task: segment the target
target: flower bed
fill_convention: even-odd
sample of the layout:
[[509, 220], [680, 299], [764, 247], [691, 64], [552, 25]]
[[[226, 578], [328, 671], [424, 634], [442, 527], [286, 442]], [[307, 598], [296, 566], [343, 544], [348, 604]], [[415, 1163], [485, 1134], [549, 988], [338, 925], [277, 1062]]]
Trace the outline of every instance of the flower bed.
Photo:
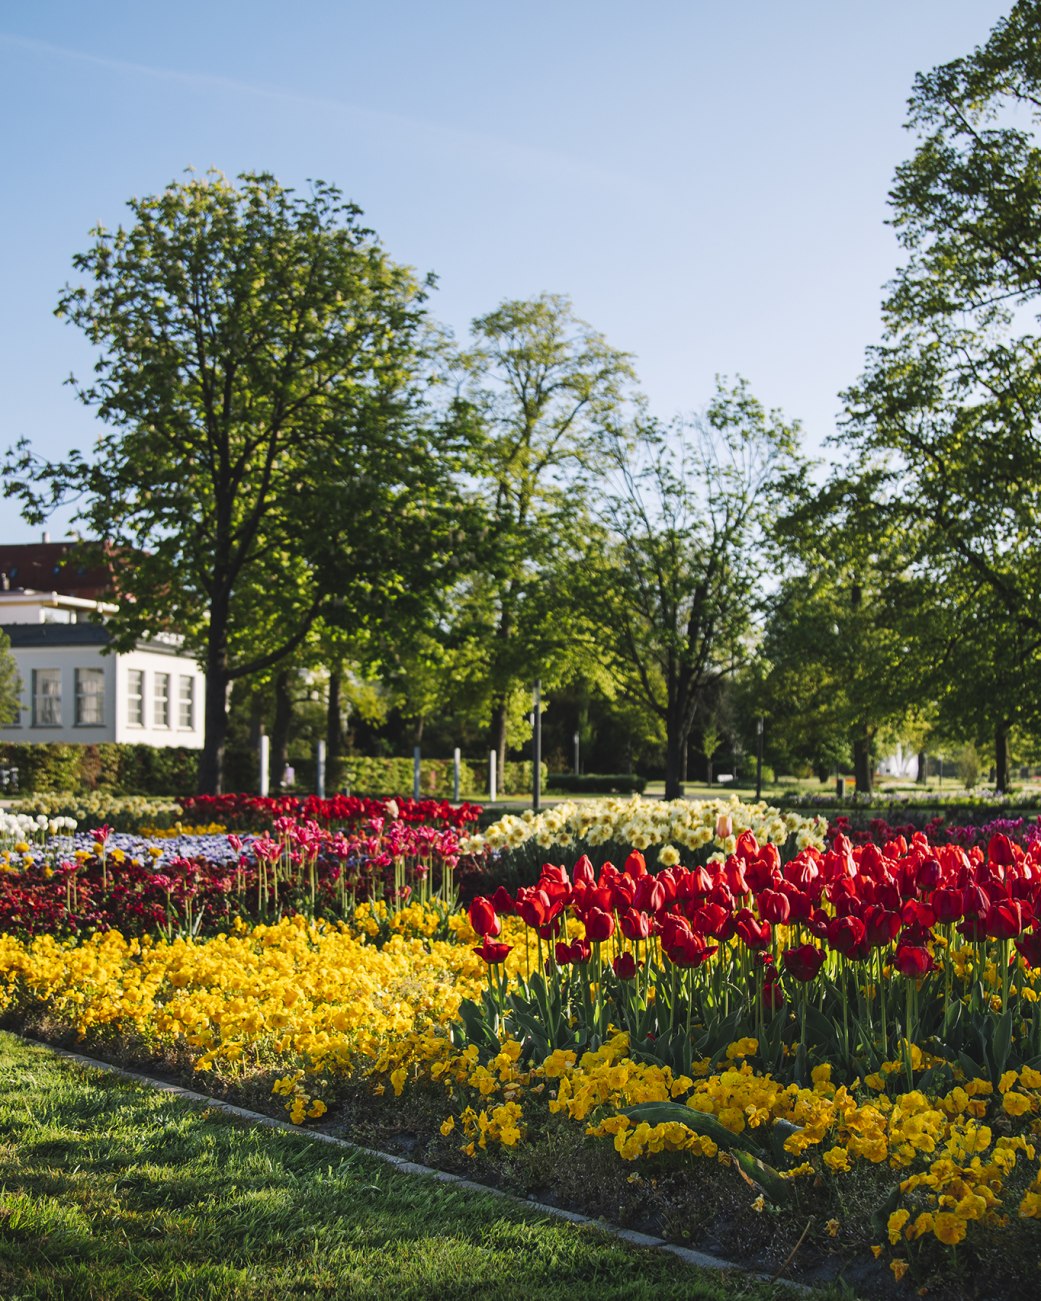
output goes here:
[[[0, 936], [0, 1011], [6, 1024], [79, 1039], [90, 1047], [206, 1074], [218, 1090], [275, 1099], [297, 1123], [315, 1122], [331, 1107], [340, 1124], [409, 1129], [429, 1160], [475, 1164], [484, 1171], [593, 1205], [599, 1179], [606, 1214], [655, 1217], [674, 1233], [711, 1202], [724, 1218], [750, 1214], [790, 1251], [799, 1227], [815, 1216], [817, 1258], [837, 1251], [928, 1285], [958, 1295], [949, 1252], [969, 1252], [998, 1281], [1038, 1254], [1041, 1198], [1036, 1142], [1041, 1126], [1041, 1033], [1037, 1008], [1041, 861], [1000, 833], [985, 848], [931, 844], [925, 837], [860, 847], [837, 835], [827, 852], [809, 845], [788, 858], [747, 831], [705, 865], [648, 871], [639, 851], [618, 868], [584, 859], [544, 868], [536, 883], [473, 900], [466, 913], [446, 914], [443, 897], [420, 904], [384, 877], [384, 898], [338, 903], [339, 921], [293, 916], [254, 925], [225, 916], [222, 932], [204, 940], [100, 930], [80, 938]], [[281, 904], [308, 908], [308, 861], [288, 828], [267, 891], [292, 879], [297, 893]], [[243, 899], [264, 888], [263, 850]]]

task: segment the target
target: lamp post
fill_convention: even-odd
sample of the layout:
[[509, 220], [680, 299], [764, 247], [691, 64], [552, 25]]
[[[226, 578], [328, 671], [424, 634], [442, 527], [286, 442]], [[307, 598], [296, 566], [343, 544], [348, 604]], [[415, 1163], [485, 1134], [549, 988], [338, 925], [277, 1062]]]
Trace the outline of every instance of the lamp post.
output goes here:
[[574, 772], [577, 777], [580, 772], [580, 733], [577, 729], [573, 734], [574, 756]]
[[756, 800], [760, 801], [762, 790], [762, 772], [763, 750], [764, 718], [761, 716], [757, 718], [756, 725], [757, 761], [756, 770]]
[[541, 686], [540, 679], [536, 679], [534, 686], [533, 729], [533, 794], [532, 807], [534, 812], [538, 813], [540, 809], [541, 759]]

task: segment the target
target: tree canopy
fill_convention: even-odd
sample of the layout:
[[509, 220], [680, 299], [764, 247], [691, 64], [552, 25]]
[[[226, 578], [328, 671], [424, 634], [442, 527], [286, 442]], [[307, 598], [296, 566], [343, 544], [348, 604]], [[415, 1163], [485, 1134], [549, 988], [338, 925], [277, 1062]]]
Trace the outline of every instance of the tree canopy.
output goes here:
[[425, 405], [434, 341], [423, 308], [425, 288], [409, 269], [394, 264], [337, 189], [318, 181], [301, 197], [264, 174], [243, 174], [235, 184], [212, 172], [172, 184], [157, 196], [131, 200], [132, 225], [93, 231], [93, 245], [73, 259], [84, 283], [66, 288], [57, 312], [83, 331], [98, 352], [93, 378], [74, 387], [106, 426], [91, 456], [74, 451], [61, 463], [40, 462], [24, 442], [9, 457], [5, 494], [21, 498], [28, 519], [41, 519], [60, 501], [79, 499], [79, 518], [102, 546], [134, 556], [120, 572], [120, 610], [111, 623], [118, 646], [160, 627], [179, 633], [207, 671], [206, 738], [200, 769], [201, 790], [220, 789], [229, 685], [276, 664], [296, 649], [335, 600], [361, 622], [396, 596], [428, 588], [431, 552], [422, 542], [445, 531], [431, 526], [451, 480], [441, 467], [445, 427]]

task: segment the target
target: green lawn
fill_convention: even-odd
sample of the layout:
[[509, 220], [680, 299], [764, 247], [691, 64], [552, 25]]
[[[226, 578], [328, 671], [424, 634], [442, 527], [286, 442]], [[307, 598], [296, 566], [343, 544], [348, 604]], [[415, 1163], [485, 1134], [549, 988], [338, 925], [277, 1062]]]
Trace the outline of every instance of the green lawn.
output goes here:
[[372, 1158], [332, 1148], [300, 1134], [250, 1126], [210, 1109], [54, 1056], [46, 1050], [0, 1032], [0, 1297], [13, 1298], [203, 1298], [374, 1297], [589, 1298], [769, 1298], [779, 1289], [740, 1278], [697, 1272], [671, 1255], [627, 1247], [602, 1232], [571, 1225], [501, 1199], [401, 1173]]

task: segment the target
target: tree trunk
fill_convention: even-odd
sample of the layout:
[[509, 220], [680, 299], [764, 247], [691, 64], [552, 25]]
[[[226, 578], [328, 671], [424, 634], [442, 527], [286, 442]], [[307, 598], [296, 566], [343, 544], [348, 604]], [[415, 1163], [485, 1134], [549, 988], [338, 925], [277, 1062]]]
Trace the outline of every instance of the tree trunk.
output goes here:
[[870, 733], [866, 732], [854, 739], [853, 747], [854, 759], [855, 788], [858, 793], [871, 794], [873, 786], [872, 739]]
[[926, 751], [922, 750], [918, 752], [918, 769], [916, 779], [916, 784], [925, 785], [927, 778], [927, 756]]
[[288, 763], [289, 753], [289, 737], [292, 720], [291, 671], [284, 667], [277, 674], [275, 680], [275, 711], [272, 730], [271, 753], [273, 768], [277, 783], [281, 785], [283, 772]]
[[669, 718], [666, 725], [667, 737], [666, 754], [665, 800], [680, 799], [683, 795], [683, 754], [687, 741], [687, 736], [683, 734], [677, 719]]
[[998, 724], [995, 733], [995, 787], [997, 792], [1002, 793], [1008, 791], [1010, 778], [1009, 725], [1007, 721]]
[[228, 670], [226, 637], [223, 625], [216, 626], [211, 612], [211, 633], [207, 647], [204, 716], [204, 744], [200, 756], [198, 775], [198, 794], [223, 794], [225, 758], [228, 724], [227, 702], [230, 679]]
[[504, 779], [507, 749], [508, 700], [504, 697], [494, 705], [492, 720], [492, 747], [496, 750], [497, 764], [498, 784], [500, 791], [505, 791], [505, 783]]

